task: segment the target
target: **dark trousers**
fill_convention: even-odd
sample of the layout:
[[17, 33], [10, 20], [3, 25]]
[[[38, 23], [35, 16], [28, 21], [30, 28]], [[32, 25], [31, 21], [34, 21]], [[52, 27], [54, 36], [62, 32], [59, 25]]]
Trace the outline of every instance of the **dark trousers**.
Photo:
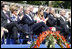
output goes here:
[[64, 29], [65, 33], [69, 34], [70, 32], [66, 25], [68, 24], [61, 24], [61, 27]]
[[16, 27], [17, 30], [23, 32], [24, 34], [27, 30], [28, 32], [28, 25], [26, 23], [25, 25], [19, 24], [15, 22], [10, 22], [12, 23], [7, 23], [4, 27], [9, 30], [12, 30], [13, 27]]
[[46, 26], [44, 22], [39, 22], [41, 23], [36, 23], [31, 26], [31, 30], [36, 31], [37, 31], [37, 29], [43, 28], [40, 30], [45, 31], [49, 29], [47, 25]]
[[12, 35], [10, 34], [12, 33], [15, 40], [19, 39], [18, 38], [17, 35], [18, 31], [22, 32], [24, 34], [30, 34], [29, 29], [27, 24], [23, 25], [21, 24], [17, 24], [16, 22], [13, 22], [5, 24], [5, 26], [4, 27], [10, 31], [8, 32], [12, 32], [8, 34]]

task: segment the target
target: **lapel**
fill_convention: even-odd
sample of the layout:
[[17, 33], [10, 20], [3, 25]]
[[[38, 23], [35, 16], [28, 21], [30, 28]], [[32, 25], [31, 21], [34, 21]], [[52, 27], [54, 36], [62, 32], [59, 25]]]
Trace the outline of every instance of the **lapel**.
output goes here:
[[67, 19], [64, 15], [64, 19], [66, 20]]
[[6, 18], [7, 20], [7, 18], [3, 11], [1, 13], [2, 17]]
[[54, 18], [54, 15], [52, 14], [51, 13], [51, 17]]
[[28, 16], [27, 14], [26, 16], [29, 21], [32, 21]]
[[[3, 17], [4, 17], [10, 21], [11, 21], [10, 16], [11, 15], [8, 15], [8, 17], [5, 15], [3, 11], [2, 12]], [[9, 13], [8, 11], [7, 14], [10, 14]]]
[[30, 16], [32, 19], [33, 21], [33, 18], [30, 14]]
[[64, 22], [63, 18], [61, 17], [60, 16], [60, 20]]

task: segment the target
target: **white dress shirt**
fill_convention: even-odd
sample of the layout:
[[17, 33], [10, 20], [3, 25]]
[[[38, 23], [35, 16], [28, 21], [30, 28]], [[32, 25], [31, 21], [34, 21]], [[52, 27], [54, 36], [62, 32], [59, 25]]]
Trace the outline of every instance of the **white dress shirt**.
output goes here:
[[66, 21], [64, 17], [62, 16], [61, 16], [64, 21]]

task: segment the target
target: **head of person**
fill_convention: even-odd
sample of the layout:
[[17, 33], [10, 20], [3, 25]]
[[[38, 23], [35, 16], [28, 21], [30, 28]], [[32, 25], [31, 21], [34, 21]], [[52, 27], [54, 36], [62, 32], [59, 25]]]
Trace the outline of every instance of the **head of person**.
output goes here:
[[3, 4], [2, 6], [1, 4], [1, 9], [5, 11], [8, 11], [9, 10], [9, 6], [7, 4]]
[[31, 12], [33, 12], [33, 8], [34, 9], [32, 5], [30, 6], [29, 7]]
[[26, 8], [25, 9], [25, 14], [30, 14], [30, 8], [28, 7]]
[[10, 9], [11, 13], [17, 16], [18, 8], [15, 6], [14, 6], [10, 7]]
[[55, 9], [54, 8], [50, 8], [49, 11], [49, 13], [54, 14], [55, 13]]
[[47, 13], [49, 13], [49, 8], [48, 8], [44, 11]]
[[11, 3], [10, 6], [11, 7], [12, 6], [16, 6], [16, 4], [15, 3]]
[[45, 8], [41, 5], [40, 7], [39, 5], [39, 9], [45, 10], [43, 9]]
[[66, 12], [65, 10], [61, 10], [60, 13], [61, 16], [65, 16]]
[[23, 6], [19, 6], [21, 7], [19, 9], [21, 13], [23, 10]]
[[8, 4], [5, 2], [1, 1], [1, 4]]
[[43, 9], [39, 9], [38, 12], [38, 17], [41, 18], [44, 16], [43, 11]]

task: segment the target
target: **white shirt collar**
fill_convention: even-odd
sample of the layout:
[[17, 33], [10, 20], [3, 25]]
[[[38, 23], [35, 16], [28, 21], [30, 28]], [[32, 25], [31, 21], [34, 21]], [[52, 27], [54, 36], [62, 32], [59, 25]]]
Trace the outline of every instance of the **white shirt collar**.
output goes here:
[[61, 16], [64, 21], [65, 21], [65, 18], [62, 16]]
[[7, 13], [5, 12], [7, 11], [3, 10], [4, 13]]
[[25, 14], [31, 19], [32, 20], [31, 16], [29, 14]]

